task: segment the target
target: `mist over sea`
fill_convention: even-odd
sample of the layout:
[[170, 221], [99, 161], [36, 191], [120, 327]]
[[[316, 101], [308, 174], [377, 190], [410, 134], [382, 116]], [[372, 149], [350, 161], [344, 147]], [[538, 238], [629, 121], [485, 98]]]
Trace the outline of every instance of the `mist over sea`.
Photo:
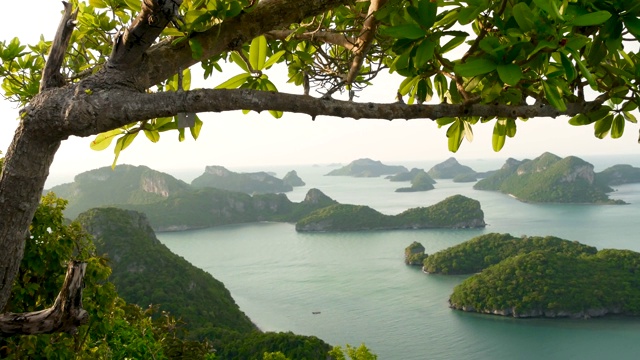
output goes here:
[[[472, 183], [454, 183], [449, 180], [438, 180], [435, 190], [417, 193], [395, 193], [394, 189], [407, 185], [379, 178], [324, 177], [334, 167], [308, 165], [258, 168], [230, 169], [234, 171], [273, 171], [280, 178], [293, 169], [308, 185], [286, 194], [293, 201], [301, 201], [310, 188], [317, 188], [341, 203], [368, 205], [386, 214], [395, 214], [412, 207], [432, 205], [453, 194], [461, 194], [480, 201], [488, 227], [480, 230], [429, 230], [323, 233], [297, 233], [292, 223], [260, 223], [226, 226], [194, 231], [158, 234], [159, 239], [173, 251], [223, 281], [240, 307], [264, 331], [286, 331], [317, 336], [334, 345], [366, 343], [381, 359], [637, 359], [640, 352], [640, 320], [615, 317], [585, 320], [559, 319], [517, 319], [457, 312], [448, 308], [447, 301], [454, 286], [463, 280], [464, 276], [425, 275], [417, 268], [404, 266], [403, 249], [414, 241], [420, 241], [430, 254], [488, 232], [508, 232], [514, 235], [553, 235], [602, 248], [614, 248], [640, 251], [640, 184], [618, 186], [610, 197], [627, 201], [629, 205], [606, 205], [524, 204], [504, 194], [472, 190]], [[597, 172], [618, 163], [640, 166], [640, 158], [626, 157], [581, 157], [593, 164]], [[494, 170], [502, 166], [502, 161], [458, 160], [478, 171]], [[440, 161], [419, 163], [385, 162], [385, 164], [428, 169]]]

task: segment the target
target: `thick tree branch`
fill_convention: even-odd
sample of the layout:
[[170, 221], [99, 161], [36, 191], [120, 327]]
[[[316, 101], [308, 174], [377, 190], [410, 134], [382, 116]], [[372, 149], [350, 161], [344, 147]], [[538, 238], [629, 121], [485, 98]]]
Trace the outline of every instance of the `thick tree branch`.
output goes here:
[[72, 12], [72, 5], [63, 0], [64, 9], [64, 13], [60, 22], [54, 39], [51, 48], [48, 59], [44, 68], [40, 85], [40, 92], [49, 88], [62, 87], [65, 83], [64, 77], [60, 72], [73, 30], [76, 24], [77, 10]]
[[375, 12], [386, 3], [386, 0], [371, 0], [369, 7], [367, 16], [364, 22], [362, 30], [353, 50], [354, 54], [350, 68], [345, 81], [346, 85], [351, 85], [356, 78], [358, 74], [377, 31], [378, 23], [375, 17]]
[[29, 335], [60, 332], [74, 333], [79, 325], [85, 324], [88, 320], [88, 313], [82, 307], [82, 296], [83, 280], [86, 269], [87, 263], [81, 262], [73, 262], [68, 265], [67, 273], [61, 290], [52, 307], [41, 311], [20, 314], [8, 313], [0, 315], [0, 335], [5, 337], [15, 335]]
[[185, 92], [142, 93], [127, 91], [111, 91], [86, 97], [83, 101], [77, 102], [75, 111], [85, 115], [82, 121], [65, 122], [56, 128], [68, 135], [87, 136], [113, 129], [135, 121], [141, 121], [151, 118], [173, 116], [181, 112], [219, 112], [245, 109], [257, 111], [276, 110], [287, 112], [309, 114], [313, 119], [317, 116], [328, 116], [358, 119], [436, 119], [444, 117], [464, 117], [477, 116], [489, 118], [497, 117], [516, 118], [571, 116], [597, 108], [603, 103], [599, 100], [590, 102], [567, 103], [567, 111], [562, 112], [547, 104], [521, 105], [479, 104], [453, 104], [407, 105], [399, 103], [358, 103], [346, 101], [316, 98], [308, 96], [243, 89], [223, 90], [202, 89]]
[[141, 10], [131, 26], [117, 37], [113, 47], [110, 60], [108, 66], [116, 67], [120, 69], [124, 69], [131, 68], [137, 65], [140, 61], [144, 52], [148, 50], [163, 30], [175, 17], [183, 0], [143, 0]]

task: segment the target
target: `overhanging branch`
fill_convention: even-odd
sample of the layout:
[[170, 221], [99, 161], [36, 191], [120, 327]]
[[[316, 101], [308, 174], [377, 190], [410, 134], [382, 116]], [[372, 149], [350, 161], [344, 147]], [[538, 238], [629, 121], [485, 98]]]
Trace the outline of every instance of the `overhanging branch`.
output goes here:
[[349, 72], [345, 80], [346, 84], [351, 85], [356, 78], [364, 61], [366, 55], [372, 43], [378, 27], [378, 22], [375, 17], [375, 12], [386, 3], [387, 0], [371, 0], [368, 11], [367, 17], [364, 22], [362, 30], [353, 49], [354, 55]]
[[82, 307], [82, 291], [83, 279], [85, 274], [87, 263], [83, 262], [71, 262], [68, 266], [68, 268], [62, 288], [52, 307], [47, 309], [35, 312], [18, 314], [14, 313], [0, 314], [0, 336], [27, 335], [43, 334], [47, 333], [62, 332], [72, 333], [76, 331], [77, 327], [84, 324], [88, 321], [88, 314]]
[[50, 50], [49, 56], [44, 68], [40, 85], [40, 91], [52, 88], [60, 87], [65, 84], [65, 80], [63, 76], [60, 72], [73, 30], [75, 26], [78, 10], [72, 12], [72, 5], [63, 0], [64, 13], [60, 22]]
[[84, 114], [93, 114], [95, 116], [82, 121], [66, 121], [64, 125], [58, 128], [68, 135], [88, 136], [113, 129], [134, 122], [159, 117], [174, 116], [181, 112], [220, 112], [244, 109], [260, 112], [270, 110], [307, 114], [314, 118], [318, 116], [327, 116], [358, 119], [436, 119], [446, 117], [484, 117], [525, 118], [571, 116], [593, 110], [601, 106], [601, 101], [567, 103], [567, 111], [560, 111], [547, 104], [521, 105], [481, 104], [438, 104], [408, 105], [400, 103], [361, 103], [328, 99], [321, 99], [308, 96], [243, 89], [226, 90], [202, 89], [185, 92], [140, 93], [125, 91], [112, 91], [89, 96], [75, 109]]

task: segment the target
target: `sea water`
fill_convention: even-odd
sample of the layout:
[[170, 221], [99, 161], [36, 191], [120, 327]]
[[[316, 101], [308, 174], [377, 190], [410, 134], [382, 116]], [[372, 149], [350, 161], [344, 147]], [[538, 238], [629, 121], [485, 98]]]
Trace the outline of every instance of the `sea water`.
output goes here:
[[[275, 169], [279, 178], [294, 168], [307, 185], [286, 194], [293, 201], [301, 201], [309, 188], [317, 188], [341, 203], [368, 205], [385, 214], [395, 214], [412, 207], [431, 205], [453, 194], [461, 194], [480, 201], [488, 226], [484, 229], [448, 230], [425, 230], [319, 233], [297, 233], [292, 223], [259, 223], [225, 226], [201, 230], [158, 234], [159, 239], [173, 251], [225, 283], [241, 309], [264, 331], [290, 331], [300, 334], [317, 336], [334, 345], [364, 343], [383, 359], [640, 359], [640, 319], [609, 317], [597, 319], [519, 319], [459, 312], [448, 308], [447, 300], [453, 289], [465, 276], [425, 275], [419, 268], [406, 266], [403, 262], [404, 249], [415, 240], [421, 242], [428, 253], [433, 253], [485, 233], [508, 232], [514, 235], [553, 235], [602, 248], [629, 249], [640, 252], [640, 184], [618, 186], [610, 197], [627, 201], [629, 205], [526, 204], [501, 193], [472, 190], [472, 183], [454, 183], [449, 180], [438, 180], [435, 190], [417, 193], [394, 193], [395, 188], [409, 185], [379, 178], [323, 177], [332, 169], [325, 166], [299, 166]], [[480, 171], [500, 168], [501, 163], [462, 162]], [[620, 160], [609, 158], [593, 161], [598, 172]], [[431, 164], [424, 164], [425, 171]]]

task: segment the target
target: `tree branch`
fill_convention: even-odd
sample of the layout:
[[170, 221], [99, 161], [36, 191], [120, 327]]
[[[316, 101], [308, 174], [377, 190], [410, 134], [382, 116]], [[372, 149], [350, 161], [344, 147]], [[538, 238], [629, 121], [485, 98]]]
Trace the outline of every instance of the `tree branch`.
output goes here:
[[[345, 48], [350, 51], [352, 51], [356, 42], [356, 38], [352, 37], [348, 37], [341, 33], [326, 31], [308, 32], [300, 34], [293, 35], [293, 38], [299, 40], [305, 40], [312, 41], [317, 40], [329, 44], [337, 45]], [[284, 40], [295, 32], [292, 30], [273, 30], [264, 34], [267, 39], [275, 39]]]
[[78, 326], [85, 324], [88, 320], [88, 313], [82, 307], [82, 294], [83, 280], [87, 264], [86, 262], [73, 262], [69, 263], [65, 279], [61, 290], [52, 307], [47, 309], [35, 312], [18, 314], [14, 313], [8, 313], [0, 315], [0, 336], [29, 335], [62, 332], [72, 333], [76, 331]]
[[307, 114], [314, 118], [318, 116], [328, 116], [358, 119], [436, 119], [444, 117], [467, 117], [476, 116], [488, 118], [499, 117], [513, 118], [520, 117], [524, 118], [570, 116], [596, 109], [603, 103], [599, 100], [588, 102], [567, 103], [567, 111], [562, 112], [547, 104], [521, 105], [484, 104], [471, 103], [467, 104], [444, 104], [408, 105], [397, 103], [359, 103], [328, 99], [321, 99], [308, 96], [244, 89], [201, 89], [185, 92], [142, 93], [127, 91], [112, 91], [91, 95], [81, 102], [77, 102], [75, 110], [86, 116], [81, 119], [72, 112], [68, 115], [77, 121], [65, 121], [64, 124], [54, 125], [56, 129], [64, 131], [67, 135], [88, 136], [113, 129], [137, 121], [141, 121], [151, 118], [173, 116], [181, 112], [219, 112], [246, 109], [259, 112], [270, 110]]
[[377, 30], [378, 22], [375, 17], [375, 12], [386, 3], [387, 0], [371, 0], [369, 7], [367, 16], [364, 22], [362, 30], [353, 50], [354, 54], [350, 68], [345, 81], [346, 85], [351, 85], [357, 76], [362, 65], [365, 57], [373, 41]]
[[107, 65], [123, 69], [131, 68], [137, 65], [140, 61], [144, 52], [148, 50], [163, 30], [175, 17], [183, 0], [143, 0], [140, 12], [128, 29], [127, 29], [117, 37], [113, 47], [110, 60]]
[[64, 13], [60, 22], [50, 50], [49, 56], [44, 68], [40, 85], [40, 92], [50, 88], [54, 88], [64, 86], [65, 82], [64, 76], [60, 72], [73, 30], [75, 26], [78, 10], [72, 12], [72, 5], [63, 0]]

